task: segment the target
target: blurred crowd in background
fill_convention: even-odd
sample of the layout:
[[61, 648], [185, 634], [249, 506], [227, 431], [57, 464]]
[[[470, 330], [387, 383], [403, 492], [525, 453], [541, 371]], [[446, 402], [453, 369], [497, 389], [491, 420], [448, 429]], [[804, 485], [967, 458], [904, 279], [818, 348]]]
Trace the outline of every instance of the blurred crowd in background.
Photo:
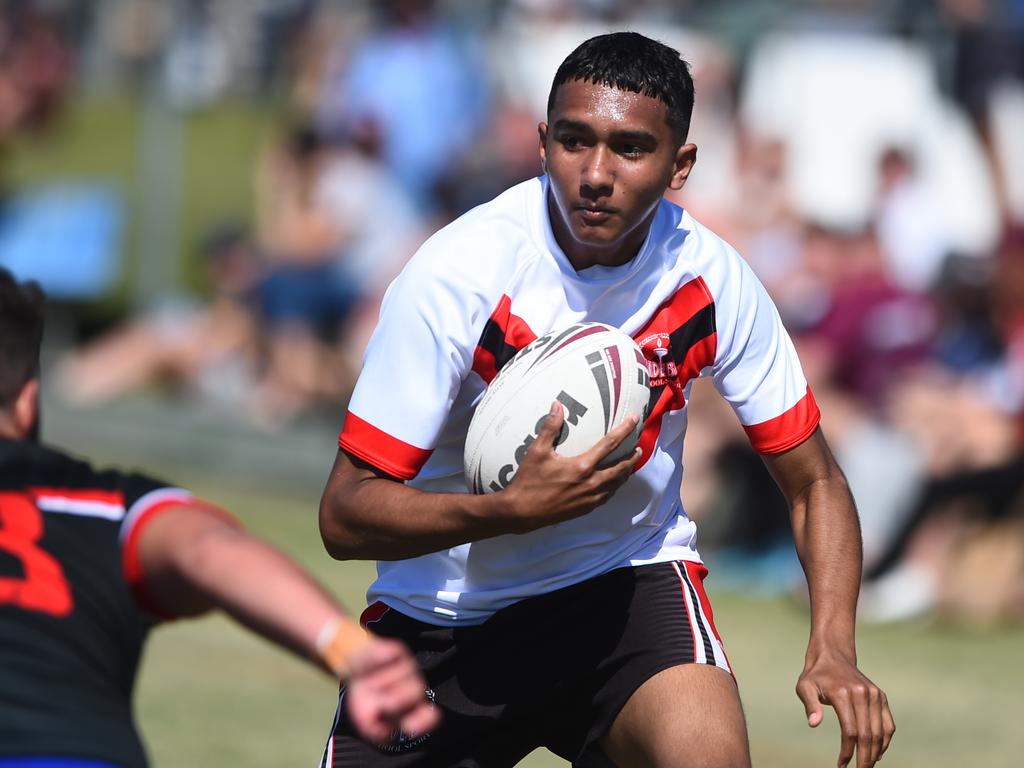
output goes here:
[[[1024, 0], [543, 0], [334, 2], [310, 0], [28, 0], [0, 3], [0, 137], [58, 131], [62, 101], [100, 86], [131, 94], [151, 118], [152, 182], [160, 190], [148, 240], [129, 269], [114, 237], [119, 207], [105, 193], [64, 189], [27, 197], [10, 188], [1, 169], [0, 260], [75, 307], [100, 298], [128, 271], [139, 287], [118, 320], [88, 334], [72, 332], [52, 383], [65, 400], [91, 407], [135, 393], [172, 391], [223, 402], [269, 430], [311, 413], [337, 426], [383, 291], [420, 242], [449, 220], [539, 171], [536, 130], [558, 62], [584, 38], [614, 29], [633, 28], [677, 48], [692, 66], [698, 92], [690, 139], [699, 146], [698, 165], [677, 201], [737, 248], [769, 288], [791, 332], [824, 415], [823, 427], [850, 480], [862, 514], [867, 577], [862, 603], [865, 618], [886, 622], [938, 612], [985, 621], [1024, 614]], [[692, 394], [684, 501], [724, 566], [715, 574], [767, 592], [788, 588], [795, 568], [784, 503], [733, 417], [702, 381]], [[175, 227], [173, 116], [209, 108], [230, 97], [270, 104], [280, 128], [251, 164], [252, 193], [238, 220], [214, 225], [196, 248], [206, 294], [182, 295], [173, 263], [182, 256], [160, 236]], [[48, 234], [59, 216], [76, 217], [74, 248], [59, 247]]]

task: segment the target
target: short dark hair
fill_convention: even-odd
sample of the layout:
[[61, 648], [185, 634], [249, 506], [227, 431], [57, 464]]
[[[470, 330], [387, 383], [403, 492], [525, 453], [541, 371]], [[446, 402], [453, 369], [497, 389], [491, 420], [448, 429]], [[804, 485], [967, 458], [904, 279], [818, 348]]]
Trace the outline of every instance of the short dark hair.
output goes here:
[[37, 376], [44, 321], [44, 293], [37, 283], [29, 281], [20, 284], [7, 269], [0, 267], [0, 362], [0, 408], [12, 405], [26, 382]]
[[694, 85], [688, 64], [677, 51], [657, 41], [635, 32], [618, 32], [593, 37], [578, 46], [561, 64], [555, 74], [547, 105], [548, 113], [552, 110], [557, 90], [564, 83], [577, 80], [641, 94], [661, 101], [668, 107], [668, 123], [680, 144], [686, 140], [694, 102]]

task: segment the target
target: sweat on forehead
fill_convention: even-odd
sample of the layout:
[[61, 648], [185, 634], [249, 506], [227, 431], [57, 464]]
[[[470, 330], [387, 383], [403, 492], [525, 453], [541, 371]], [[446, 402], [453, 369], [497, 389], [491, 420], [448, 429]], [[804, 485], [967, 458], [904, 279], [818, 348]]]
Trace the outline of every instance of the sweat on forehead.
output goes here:
[[569, 123], [585, 124], [594, 121], [617, 124], [621, 128], [628, 130], [655, 130], [654, 122], [672, 129], [666, 104], [650, 97], [604, 85], [597, 85], [581, 81], [571, 81], [559, 87], [549, 118], [553, 127]]

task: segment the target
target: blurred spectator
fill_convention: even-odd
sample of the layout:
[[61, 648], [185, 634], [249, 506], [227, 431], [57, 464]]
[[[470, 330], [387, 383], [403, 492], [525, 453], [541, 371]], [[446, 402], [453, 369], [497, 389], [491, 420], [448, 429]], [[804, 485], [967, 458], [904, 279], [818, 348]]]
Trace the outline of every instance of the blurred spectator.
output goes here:
[[891, 146], [882, 155], [879, 164], [879, 193], [875, 216], [876, 227], [887, 264], [886, 272], [895, 284], [908, 291], [925, 292], [934, 286], [945, 258], [951, 249], [944, 231], [940, 203], [928, 186], [923, 183], [916, 170], [912, 157], [905, 150]]
[[0, 8], [0, 139], [20, 128], [40, 129], [54, 112], [68, 83], [72, 68], [71, 52], [54, 23], [27, 3], [13, 3]]
[[205, 270], [214, 294], [207, 306], [189, 298], [169, 299], [149, 313], [129, 321], [66, 356], [57, 369], [57, 391], [67, 401], [85, 405], [93, 405], [118, 398], [145, 387], [165, 383], [230, 404], [244, 403], [256, 374], [256, 330], [252, 302], [259, 269], [250, 244], [241, 230], [230, 225], [211, 234], [202, 246]]
[[169, 101], [176, 106], [185, 109], [206, 106], [222, 96], [231, 79], [231, 62], [227, 42], [214, 17], [211, 0], [186, 0], [179, 5], [180, 11], [175, 28], [168, 41], [163, 64], [163, 82]]
[[282, 145], [271, 149], [258, 173], [257, 194], [259, 201], [258, 242], [267, 267], [257, 290], [266, 364], [257, 401], [258, 416], [269, 424], [288, 419], [321, 398], [341, 398], [347, 386], [335, 345], [341, 326], [358, 299], [358, 291], [338, 265], [344, 233], [322, 196], [323, 173], [331, 151], [314, 130], [303, 125], [293, 130]]
[[785, 143], [787, 171], [795, 210], [803, 217], [837, 229], [856, 230], [869, 225], [876, 194], [878, 159], [887, 148], [898, 145], [912, 152], [917, 176], [934, 196], [950, 246], [964, 253], [984, 252], [996, 244], [1000, 226], [994, 182], [979, 138], [962, 110], [942, 96], [934, 66], [923, 45], [888, 37], [850, 33], [775, 34], [762, 37], [749, 58], [741, 91], [740, 118], [744, 129]]
[[378, 27], [357, 44], [345, 67], [341, 65], [342, 51], [338, 51], [332, 70], [328, 72], [317, 114], [319, 127], [328, 135], [349, 134], [357, 137], [364, 145], [379, 145], [381, 157], [421, 207], [429, 210], [435, 186], [472, 145], [485, 118], [488, 94], [482, 64], [468, 40], [459, 36], [451, 23], [437, 12], [433, 0], [387, 0], [374, 5], [379, 17]]
[[[909, 377], [896, 392], [891, 405], [892, 422], [913, 436], [924, 452], [929, 476], [905, 521], [868, 574], [873, 580], [865, 593], [864, 612], [869, 619], [892, 620], [916, 616], [948, 603], [958, 614], [989, 620], [1010, 614], [1024, 618], [1024, 593], [1016, 570], [992, 570], [991, 561], [998, 556], [1005, 562], [1024, 562], [1024, 428], [1024, 234], [1015, 230], [1006, 237], [997, 257], [991, 285], [989, 311], [1004, 350], [997, 359], [979, 355], [967, 369], [955, 370], [937, 365]], [[958, 579], [985, 587], [976, 591], [948, 590], [949, 573], [957, 573]]]
[[259, 171], [257, 195], [260, 201], [259, 240], [267, 268], [259, 286], [259, 297], [267, 363], [260, 387], [260, 410], [268, 423], [287, 418], [319, 402], [336, 403], [347, 397], [353, 362], [347, 353], [360, 343], [347, 338], [347, 323], [366, 310], [376, 316], [376, 306], [385, 288], [415, 248], [420, 232], [420, 218], [413, 204], [389, 171], [353, 142], [327, 143], [311, 126], [296, 127], [284, 145], [270, 151]]
[[835, 258], [828, 309], [819, 321], [806, 329], [802, 337], [802, 348], [815, 347], [823, 361], [827, 381], [858, 398], [861, 403], [877, 409], [884, 402], [890, 389], [908, 369], [921, 363], [928, 358], [937, 324], [934, 308], [926, 297], [899, 288], [889, 281], [879, 245], [873, 233], [868, 229], [851, 235], [819, 231], [811, 236], [823, 242], [824, 258]]

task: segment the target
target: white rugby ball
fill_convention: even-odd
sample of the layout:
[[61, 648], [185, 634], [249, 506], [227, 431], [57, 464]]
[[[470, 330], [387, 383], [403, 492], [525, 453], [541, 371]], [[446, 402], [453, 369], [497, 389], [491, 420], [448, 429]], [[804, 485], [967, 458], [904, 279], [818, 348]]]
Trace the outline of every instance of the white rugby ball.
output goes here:
[[465, 444], [464, 465], [468, 487], [473, 493], [488, 493], [503, 489], [511, 481], [555, 400], [563, 405], [565, 420], [556, 442], [556, 451], [567, 456], [582, 454], [602, 437], [633, 413], [641, 417], [636, 429], [602, 463], [608, 465], [631, 453], [639, 440], [649, 401], [649, 371], [642, 353], [632, 338], [620, 330], [604, 324], [586, 322], [543, 335], [520, 350], [493, 379], [476, 408], [469, 427]]

